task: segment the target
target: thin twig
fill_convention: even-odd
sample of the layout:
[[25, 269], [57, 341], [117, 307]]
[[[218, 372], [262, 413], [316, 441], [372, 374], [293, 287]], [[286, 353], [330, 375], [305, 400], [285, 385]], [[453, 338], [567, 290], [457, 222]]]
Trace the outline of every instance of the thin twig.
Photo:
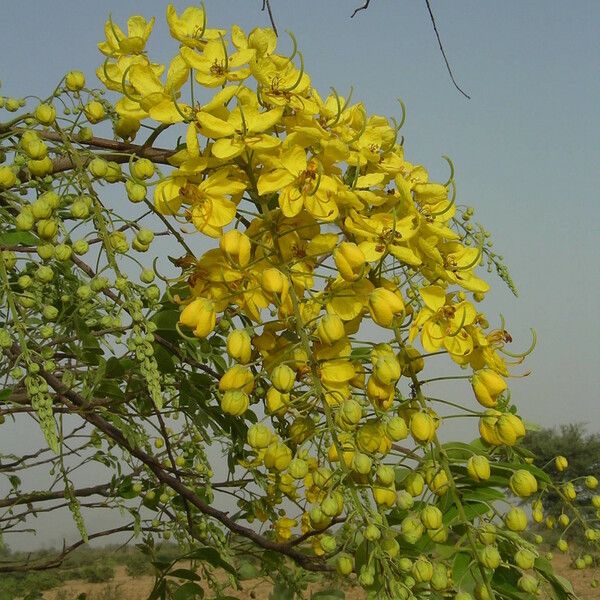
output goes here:
[[460, 88], [456, 81], [452, 72], [451, 68], [441, 41], [440, 35], [438, 31], [435, 19], [431, 8], [429, 0], [425, 0], [426, 4], [438, 43], [441, 53], [445, 62], [446, 67], [452, 81], [457, 90], [468, 99], [472, 99], [469, 95]]
[[271, 24], [272, 28], [277, 36], [278, 36], [278, 31], [275, 23], [270, 4], [270, 0], [263, 0], [262, 11], [267, 10]]
[[366, 0], [364, 4], [361, 6], [355, 9], [350, 18], [352, 18], [359, 12], [365, 10], [369, 7], [371, 0]]

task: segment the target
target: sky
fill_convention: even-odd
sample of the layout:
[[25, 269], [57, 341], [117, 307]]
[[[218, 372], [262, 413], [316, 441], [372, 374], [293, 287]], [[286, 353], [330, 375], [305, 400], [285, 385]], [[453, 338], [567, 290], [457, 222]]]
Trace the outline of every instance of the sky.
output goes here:
[[[514, 400], [527, 421], [549, 427], [569, 422], [586, 422], [590, 432], [600, 432], [600, 265], [600, 117], [597, 110], [600, 105], [600, 2], [580, 0], [566, 3], [553, 0], [482, 2], [476, 0], [430, 1], [456, 81], [472, 97], [469, 101], [454, 88], [445, 69], [424, 1], [372, 0], [370, 8], [349, 19], [361, 0], [270, 0], [284, 48], [291, 47], [284, 31], [293, 30], [315, 87], [325, 96], [332, 85], [343, 96], [353, 86], [355, 100], [363, 101], [370, 113], [399, 117], [399, 97], [409, 110], [403, 132], [406, 159], [426, 166], [433, 180], [445, 181], [449, 170], [441, 155], [452, 157], [456, 170], [458, 203], [476, 207], [475, 217], [492, 233], [496, 251], [504, 256], [519, 289], [519, 298], [514, 298], [499, 279], [491, 276], [493, 290], [481, 307], [494, 325], [503, 313], [517, 350], [529, 347], [531, 327], [537, 331], [537, 348], [517, 374], [532, 371], [529, 376], [510, 380]], [[166, 2], [115, 0], [99, 2], [22, 0], [12, 5], [0, 23], [0, 94], [14, 96], [30, 94], [47, 95], [67, 70], [84, 70], [91, 82], [102, 57], [95, 45], [104, 38], [103, 27], [108, 14], [121, 26], [132, 13], [158, 17], [149, 48], [152, 58], [165, 63], [177, 50], [164, 21]], [[235, 22], [247, 30], [269, 24], [260, 0], [205, 0], [210, 27], [227, 27]], [[174, 2], [179, 12], [189, 3]]]

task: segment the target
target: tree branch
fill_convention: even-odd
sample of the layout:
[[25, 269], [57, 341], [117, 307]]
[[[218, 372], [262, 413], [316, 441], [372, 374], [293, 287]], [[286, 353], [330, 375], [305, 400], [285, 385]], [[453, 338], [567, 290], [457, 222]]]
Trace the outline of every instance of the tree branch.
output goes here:
[[472, 99], [469, 95], [460, 88], [455, 79], [453, 74], [448, 60], [438, 31], [436, 23], [430, 4], [430, 0], [425, 0], [426, 4], [429, 14], [431, 22], [433, 26], [434, 30], [440, 50], [444, 60], [447, 70], [454, 85], [459, 92], [468, 99]]
[[[139, 460], [151, 470], [160, 482], [170, 487], [201, 512], [217, 520], [231, 531], [250, 540], [262, 548], [280, 553], [290, 558], [305, 569], [313, 571], [329, 571], [333, 568], [316, 558], [309, 556], [298, 551], [289, 543], [276, 542], [237, 522], [228, 516], [228, 514], [217, 509], [202, 500], [189, 488], [182, 482], [167, 472], [155, 458], [128, 441], [122, 432], [99, 415], [92, 413], [82, 413], [82, 417], [113, 440], [131, 455]], [[60, 379], [48, 372], [40, 369], [40, 374], [68, 405], [79, 407], [85, 406], [86, 402], [76, 391], [67, 388]]]

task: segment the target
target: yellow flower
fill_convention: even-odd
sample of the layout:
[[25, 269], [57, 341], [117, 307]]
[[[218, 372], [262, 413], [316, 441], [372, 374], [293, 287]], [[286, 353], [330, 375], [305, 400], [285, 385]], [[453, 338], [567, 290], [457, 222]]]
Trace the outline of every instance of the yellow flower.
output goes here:
[[292, 452], [286, 445], [281, 442], [273, 442], [268, 447], [264, 456], [264, 463], [266, 467], [280, 472], [286, 469], [292, 460]]
[[134, 118], [140, 120], [148, 116], [162, 123], [169, 124], [184, 121], [184, 115], [191, 115], [191, 107], [185, 104], [176, 104], [176, 100], [179, 95], [179, 91], [188, 78], [189, 69], [180, 57], [176, 56], [171, 63], [168, 72], [166, 82], [164, 86], [158, 77], [154, 68], [148, 63], [141, 62], [132, 65], [127, 72], [127, 84], [131, 86], [131, 90], [126, 97], [117, 102], [115, 108], [120, 116]]
[[104, 29], [106, 37], [106, 41], [98, 44], [100, 51], [107, 56], [116, 57], [123, 55], [140, 54], [144, 51], [145, 46], [153, 27], [155, 19], [154, 17], [149, 21], [140, 15], [136, 15], [129, 18], [127, 22], [127, 27], [128, 33], [126, 37], [123, 31], [110, 19], [106, 21]]
[[477, 400], [481, 405], [487, 408], [493, 408], [496, 406], [498, 397], [501, 394], [507, 389], [507, 385], [504, 379], [494, 371], [490, 369], [484, 369], [475, 373], [471, 379], [471, 384]]
[[205, 337], [214, 330], [216, 322], [216, 317], [215, 306], [211, 299], [204, 298], [196, 298], [186, 305], [180, 315], [179, 324], [189, 327], [194, 329], [194, 335], [198, 337]]
[[229, 224], [235, 218], [237, 206], [236, 204], [247, 185], [241, 181], [234, 179], [235, 175], [229, 169], [223, 168], [208, 176], [197, 185], [189, 182], [179, 189], [184, 202], [190, 205], [189, 219], [199, 231], [211, 237], [217, 238], [221, 236], [223, 227]]
[[171, 36], [175, 39], [179, 41], [185, 46], [192, 48], [201, 48], [206, 44], [206, 40], [218, 39], [225, 34], [224, 30], [206, 29], [206, 15], [204, 9], [199, 7], [193, 6], [187, 7], [179, 17], [174, 6], [169, 3], [166, 13], [166, 18], [169, 28]]
[[274, 168], [265, 169], [261, 174], [257, 183], [257, 189], [260, 196], [279, 192], [279, 205], [285, 217], [293, 217], [299, 214], [303, 208], [316, 219], [323, 221], [334, 221], [340, 213], [334, 198], [339, 186], [332, 177], [322, 172], [322, 166], [314, 159], [309, 160], [306, 155], [306, 151], [301, 147], [291, 145], [280, 154], [279, 158], [274, 161]]
[[292, 528], [296, 526], [298, 522], [294, 519], [291, 519], [287, 517], [279, 517], [275, 522], [274, 527], [276, 535], [276, 539], [279, 541], [286, 541], [290, 539], [292, 535]]
[[416, 317], [410, 329], [409, 341], [413, 341], [420, 328], [422, 348], [427, 352], [436, 352], [443, 346], [451, 355], [464, 356], [470, 354], [474, 347], [473, 339], [464, 327], [474, 323], [477, 313], [473, 306], [467, 301], [462, 301], [454, 303], [450, 294], [447, 295], [441, 287], [436, 285], [430, 285], [419, 290], [425, 304]]
[[195, 79], [199, 84], [210, 88], [223, 86], [229, 81], [240, 81], [250, 76], [250, 67], [238, 68], [248, 63], [255, 55], [254, 49], [244, 49], [229, 55], [227, 50], [226, 43], [223, 39], [207, 41], [201, 53], [197, 52], [191, 48], [185, 46], [181, 48], [180, 52], [183, 59], [195, 72]]

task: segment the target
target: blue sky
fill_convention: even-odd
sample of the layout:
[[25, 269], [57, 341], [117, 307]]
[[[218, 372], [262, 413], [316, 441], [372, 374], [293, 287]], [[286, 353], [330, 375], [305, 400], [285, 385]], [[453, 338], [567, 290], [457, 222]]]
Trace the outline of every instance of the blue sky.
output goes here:
[[[409, 111], [404, 129], [406, 158], [426, 166], [434, 179], [446, 180], [447, 166], [440, 156], [447, 153], [455, 163], [459, 203], [476, 206], [475, 218], [492, 232], [496, 250], [505, 257], [521, 293], [517, 300], [493, 277], [494, 289], [484, 307], [492, 324], [502, 312], [518, 349], [528, 347], [530, 326], [538, 332], [538, 346], [521, 371], [532, 370], [530, 377], [512, 381], [513, 397], [527, 419], [545, 426], [576, 421], [589, 422], [589, 431], [600, 431], [600, 267], [600, 195], [600, 71], [600, 2], [592, 1], [561, 2], [544, 0], [489, 2], [462, 0], [431, 2], [456, 79], [473, 98], [467, 101], [450, 83], [431, 27], [425, 3], [373, 0], [370, 9], [348, 18], [360, 0], [271, 0], [279, 30], [293, 29], [314, 84], [324, 95], [332, 85], [343, 95], [353, 85], [355, 100], [363, 100], [370, 112], [393, 116], [401, 113], [396, 98], [402, 98]], [[103, 24], [109, 12], [120, 25], [132, 14], [158, 17], [150, 48], [153, 59], [166, 62], [177, 49], [164, 24], [165, 2], [116, 0], [93, 2], [20, 0], [5, 11], [0, 26], [0, 95], [47, 94], [68, 69], [81, 69], [93, 80], [94, 69], [103, 61], [95, 43], [103, 39]], [[261, 0], [206, 0], [210, 25], [225, 27], [235, 22], [247, 29], [268, 24], [266, 13], [260, 13]], [[174, 2], [179, 10], [187, 3]]]

